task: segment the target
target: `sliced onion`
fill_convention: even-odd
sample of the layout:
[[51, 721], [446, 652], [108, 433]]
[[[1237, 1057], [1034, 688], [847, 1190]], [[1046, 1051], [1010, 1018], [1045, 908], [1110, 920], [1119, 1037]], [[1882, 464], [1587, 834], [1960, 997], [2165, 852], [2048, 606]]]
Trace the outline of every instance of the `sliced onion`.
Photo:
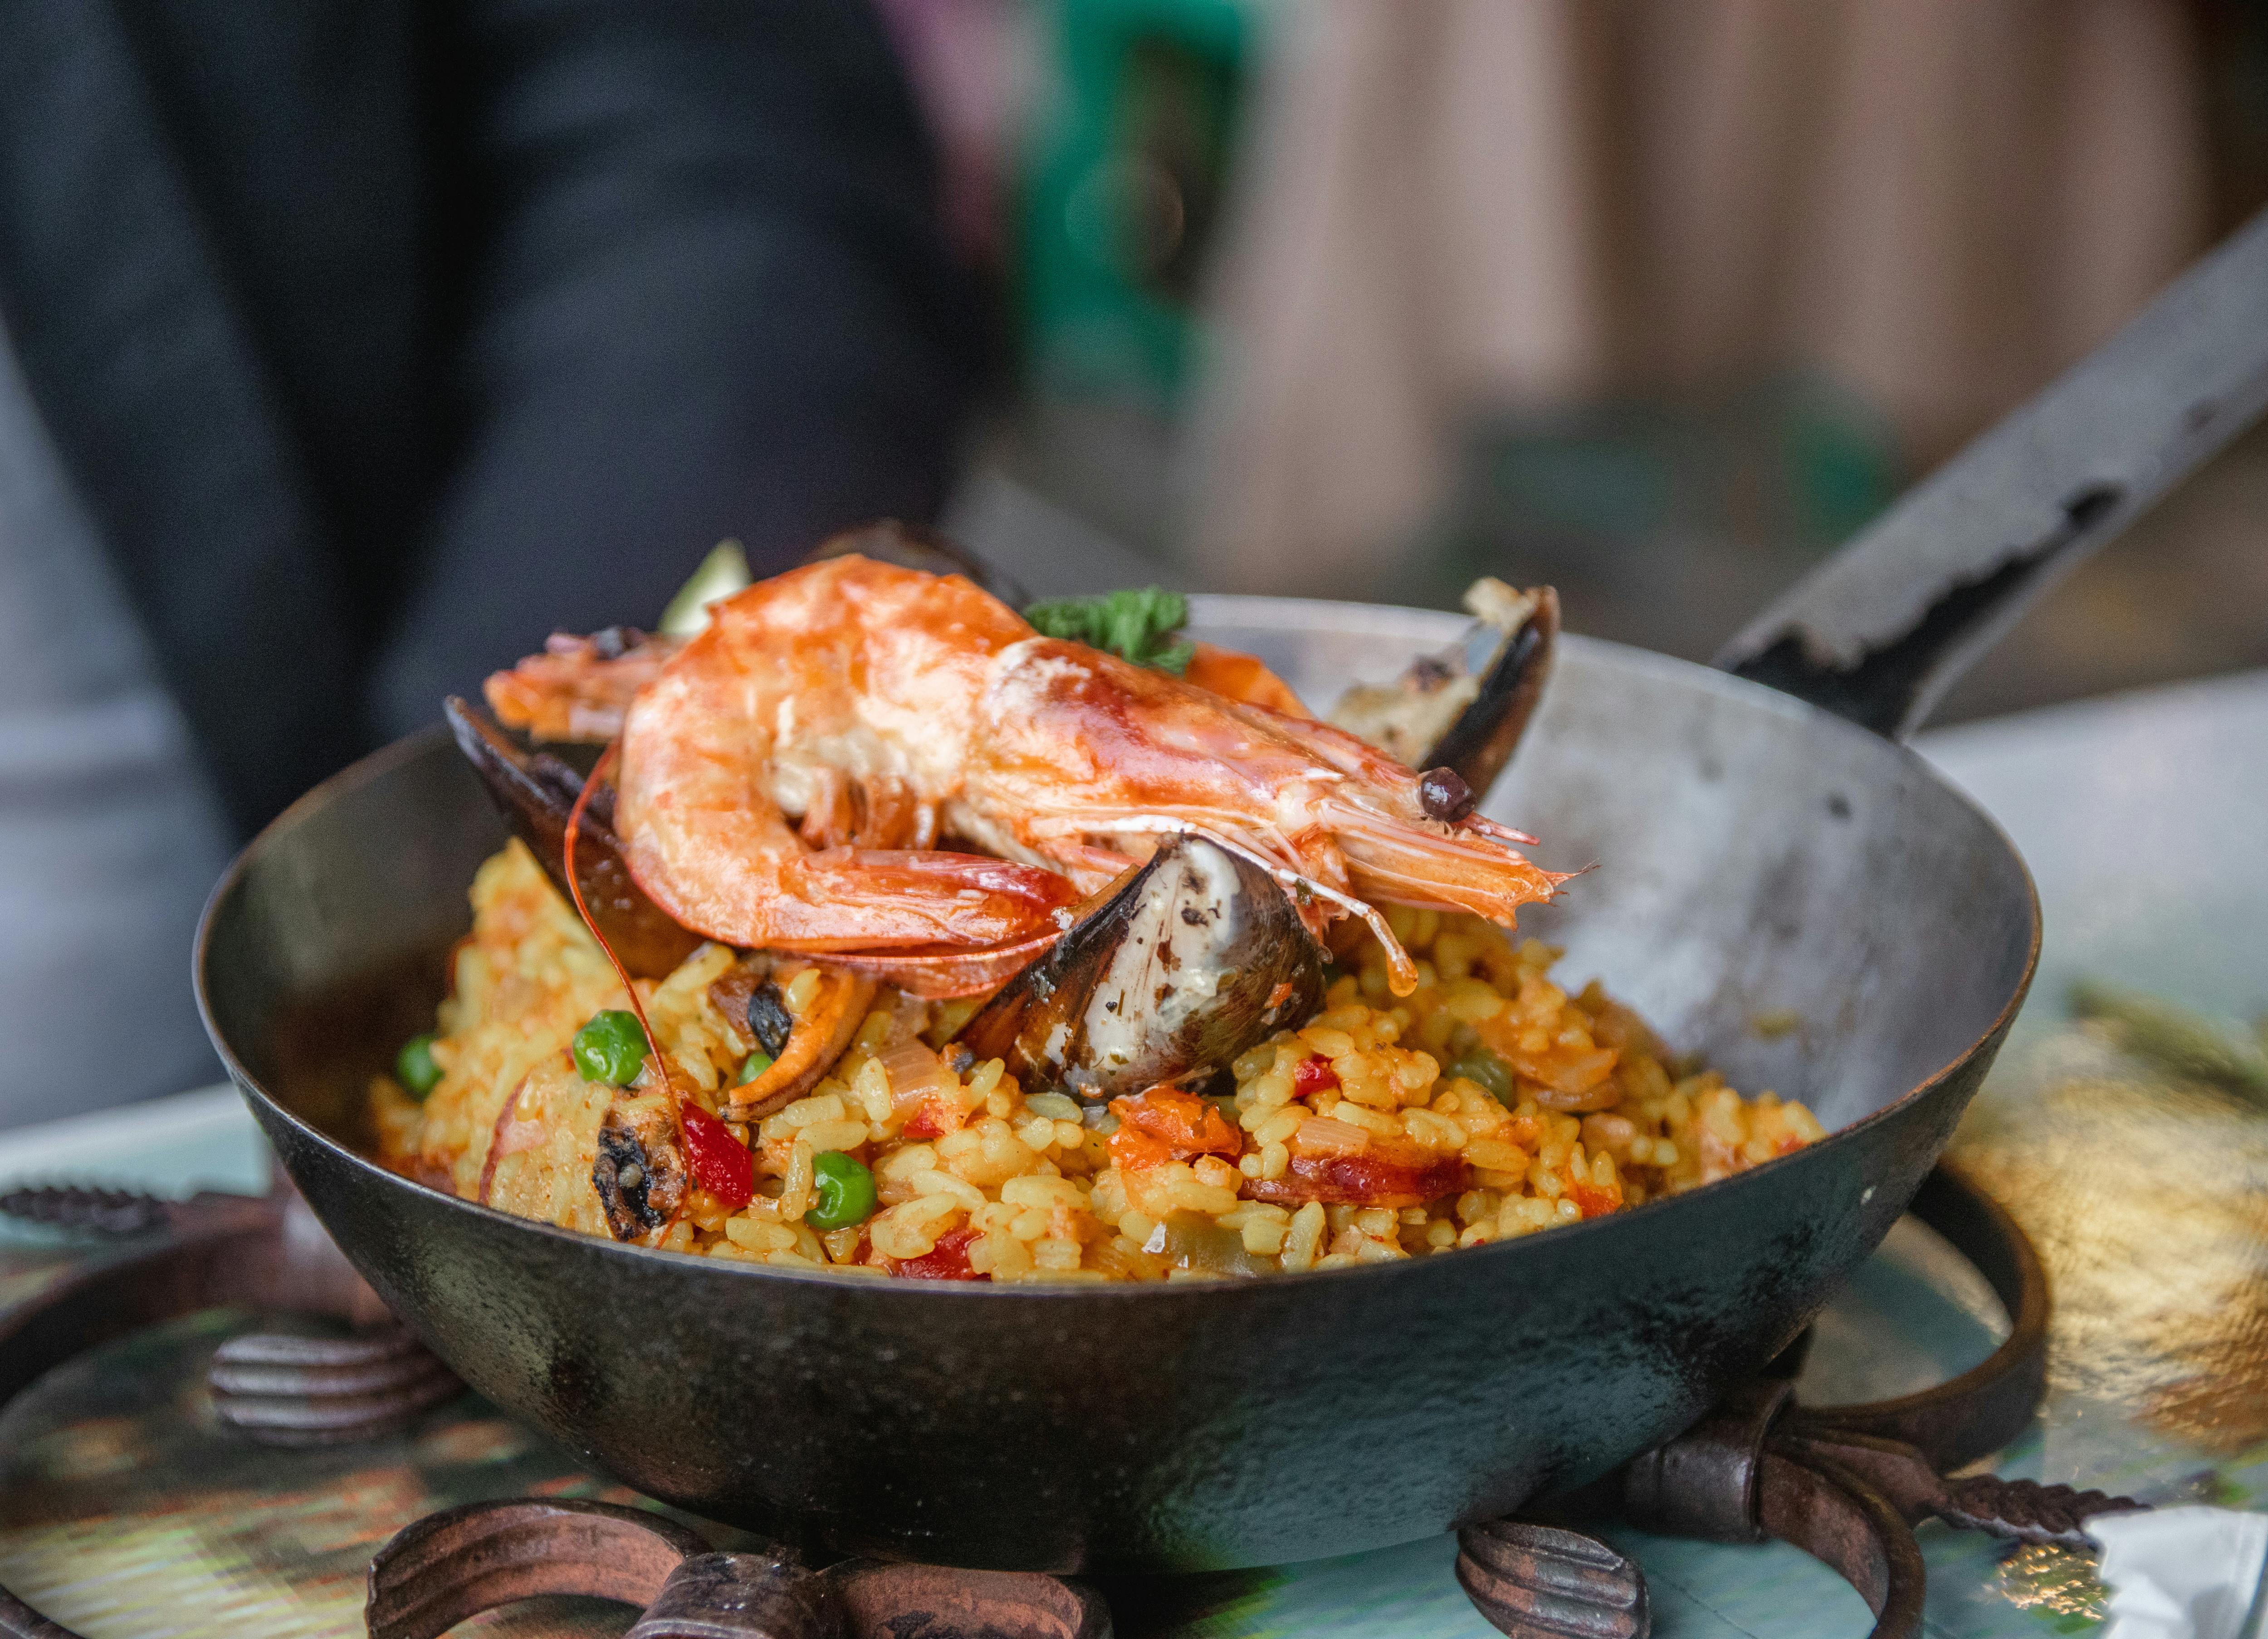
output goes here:
[[500, 1157], [526, 1151], [538, 1147], [544, 1141], [548, 1130], [542, 1122], [514, 1119], [496, 1134], [493, 1153]]
[[1311, 1114], [1302, 1120], [1292, 1137], [1292, 1147], [1298, 1154], [1318, 1155], [1353, 1155], [1364, 1153], [1370, 1146], [1372, 1134], [1363, 1127], [1329, 1117]]
[[932, 1096], [947, 1097], [958, 1103], [962, 1090], [961, 1083], [933, 1051], [916, 1037], [904, 1037], [895, 1041], [875, 1055], [890, 1083], [893, 1111], [911, 1110]]

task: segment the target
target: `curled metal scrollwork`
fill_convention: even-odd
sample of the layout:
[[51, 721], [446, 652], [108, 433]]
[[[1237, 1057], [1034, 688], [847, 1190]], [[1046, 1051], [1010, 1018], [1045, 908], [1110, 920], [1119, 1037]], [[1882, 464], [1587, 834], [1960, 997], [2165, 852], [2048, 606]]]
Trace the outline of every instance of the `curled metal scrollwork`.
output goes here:
[[373, 1558], [365, 1618], [371, 1639], [434, 1639], [474, 1613], [544, 1593], [594, 1596], [644, 1607], [630, 1639], [1110, 1639], [1108, 1609], [1094, 1591], [1055, 1576], [852, 1560], [814, 1572], [786, 1554], [715, 1552], [697, 1533], [657, 1513], [593, 1502], [513, 1499], [470, 1504], [429, 1517], [403, 1530]]
[[[144, 1326], [230, 1303], [350, 1323], [348, 1335], [316, 1335], [298, 1325], [240, 1333], [217, 1350], [208, 1379], [217, 1415], [244, 1437], [285, 1446], [331, 1444], [394, 1434], [462, 1389], [449, 1370], [394, 1321], [288, 1188], [265, 1199], [213, 1193], [175, 1203], [107, 1190], [21, 1189], [0, 1196], [0, 1213], [119, 1241], [118, 1249], [63, 1275], [36, 1299], [0, 1315], [0, 1404], [69, 1358]], [[786, 1557], [716, 1552], [700, 1534], [660, 1515], [593, 1502], [514, 1499], [443, 1510], [405, 1527], [372, 1561], [365, 1619], [373, 1639], [435, 1639], [469, 1615], [537, 1594], [585, 1594], [643, 1606], [634, 1639], [1109, 1639], [1108, 1608], [1094, 1591], [1056, 1577], [853, 1561], [814, 1573]], [[79, 1639], [1, 1588], [0, 1639]]]
[[[2043, 1386], [2050, 1297], [2044, 1271], [2021, 1226], [1957, 1170], [1940, 1164], [1911, 1208], [1974, 1264], [1999, 1295], [2011, 1319], [2011, 1333], [1984, 1362], [1935, 1388], [1876, 1404], [1814, 1408], [1798, 1405], [1787, 1383], [1763, 1377], [1742, 1385], [1689, 1430], [1629, 1463], [1616, 1478], [1623, 1517], [1646, 1530], [1728, 1542], [1788, 1541], [1834, 1569], [1862, 1595], [1877, 1619], [1870, 1639], [1911, 1639], [1919, 1630], [1926, 1573], [1911, 1527], [1931, 1517], [2008, 1539], [2085, 1548], [2087, 1518], [2141, 1507], [2130, 1498], [1988, 1475], [1945, 1477], [2007, 1443], [2032, 1417]], [[1647, 1620], [1642, 1572], [1605, 1543], [1568, 1526], [1519, 1520], [1490, 1522], [1460, 1532], [1459, 1578], [1484, 1617], [1516, 1639], [1646, 1639]]]
[[[2048, 1298], [2044, 1273], [2021, 1230], [1974, 1185], [1940, 1167], [1913, 1207], [1979, 1268], [2007, 1307], [2013, 1330], [1987, 1362], [1933, 1390], [1872, 1405], [1808, 1408], [1771, 1377], [1745, 1384], [1686, 1433], [1626, 1465], [1617, 1480], [1624, 1514], [1646, 1528], [1736, 1543], [1777, 1538], [1803, 1548], [1849, 1579], [1877, 1615], [1873, 1639], [1913, 1639], [1926, 1580], [1911, 1526], [1930, 1517], [2014, 1540], [2083, 1547], [2088, 1518], [2139, 1506], [2127, 1498], [1991, 1476], [1944, 1477], [2008, 1443], [2033, 1414], [2043, 1384]], [[948, 1639], [986, 1633], [1021, 1639], [1108, 1639], [1108, 1610], [1093, 1591], [1053, 1576], [854, 1561], [814, 1572], [786, 1556], [719, 1553], [691, 1530], [658, 1515], [609, 1505], [519, 1499], [446, 1510], [409, 1526], [372, 1561], [367, 1619], [373, 1639], [433, 1639], [471, 1614], [536, 1593], [593, 1594], [642, 1606], [636, 1639]], [[345, 1338], [275, 1331], [239, 1335], [217, 1353], [209, 1378], [218, 1415], [247, 1436], [282, 1444], [327, 1443], [394, 1432], [460, 1390], [448, 1370], [394, 1323], [288, 1190], [264, 1200], [216, 1194], [171, 1203], [109, 1191], [13, 1191], [0, 1212], [122, 1238], [122, 1251], [64, 1275], [37, 1300], [0, 1318], [0, 1403], [68, 1357], [145, 1325], [229, 1303], [329, 1317], [357, 1328]], [[1506, 1518], [1461, 1532], [1458, 1580], [1491, 1623], [1523, 1639], [1646, 1639], [1651, 1617], [1642, 1571], [1606, 1543], [1566, 1525]], [[1, 1589], [0, 1639], [77, 1639]]]

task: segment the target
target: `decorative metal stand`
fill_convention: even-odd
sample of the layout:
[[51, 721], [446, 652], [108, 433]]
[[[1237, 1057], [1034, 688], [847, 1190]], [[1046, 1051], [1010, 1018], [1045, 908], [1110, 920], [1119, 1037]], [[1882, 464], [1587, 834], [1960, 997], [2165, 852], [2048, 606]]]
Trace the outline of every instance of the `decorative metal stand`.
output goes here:
[[[1862, 1595], [1878, 1619], [1871, 1639], [1911, 1639], [1920, 1624], [1926, 1571], [1911, 1526], [1930, 1517], [2009, 1539], [2084, 1548], [2087, 1517], [2141, 1507], [2131, 1499], [1981, 1474], [1955, 1481], [1944, 1476], [2009, 1443], [2030, 1420], [2043, 1390], [2050, 1295], [2044, 1273], [2025, 1233], [1998, 1205], [1955, 1170], [1942, 1166], [1927, 1179], [1911, 1210], [1962, 1252], [1992, 1284], [2011, 1318], [2011, 1333], [1985, 1362], [1944, 1384], [1916, 1394], [1867, 1405], [1814, 1408], [1797, 1404], [1790, 1384], [1766, 1377], [1742, 1386], [1686, 1433], [1629, 1463], [1591, 1498], [1647, 1531], [1731, 1543], [1789, 1541], [1836, 1570]], [[1640, 1569], [1599, 1539], [1565, 1523], [1509, 1517], [1462, 1531], [1456, 1575], [1490, 1623], [1520, 1639], [1645, 1639], [1650, 1613]]]
[[1092, 1591], [1052, 1576], [975, 1571], [854, 1559], [814, 1573], [784, 1556], [716, 1552], [696, 1532], [652, 1514], [606, 1503], [529, 1500], [478, 1503], [431, 1515], [401, 1532], [372, 1561], [366, 1617], [371, 1639], [432, 1639], [479, 1611], [539, 1594], [583, 1594], [645, 1607], [630, 1639], [1108, 1639], [1108, 1610]]
[[[2014, 1539], [2082, 1547], [2085, 1519], [2138, 1504], [2066, 1487], [1945, 1474], [2008, 1443], [2032, 1416], [2043, 1385], [2048, 1298], [2044, 1272], [2019, 1226], [1959, 1174], [1940, 1168], [1912, 1208], [1978, 1267], [2007, 1307], [2012, 1333], [1985, 1362], [1933, 1390], [1869, 1406], [1803, 1407], [1786, 1381], [1766, 1377], [1742, 1387], [1686, 1433], [1634, 1460], [1582, 1499], [1651, 1531], [1728, 1542], [1790, 1541], [1837, 1570], [1878, 1616], [1872, 1639], [1910, 1639], [1919, 1628], [1925, 1570], [1911, 1527], [1927, 1517]], [[401, 1532], [372, 1561], [365, 1618], [372, 1639], [432, 1639], [476, 1613], [537, 1594], [589, 1594], [644, 1607], [633, 1639], [1108, 1639], [1110, 1615], [1094, 1591], [1061, 1577], [855, 1560], [813, 1571], [786, 1554], [720, 1553], [686, 1525], [607, 1503], [518, 1499], [472, 1504], [429, 1516]], [[239, 1335], [217, 1351], [208, 1377], [217, 1415], [246, 1437], [285, 1447], [336, 1443], [394, 1433], [461, 1389], [455, 1377], [390, 1317], [288, 1188], [265, 1199], [207, 1193], [177, 1204], [101, 1190], [32, 1189], [0, 1195], [0, 1213], [129, 1241], [118, 1252], [74, 1272], [0, 1320], [0, 1404], [70, 1356], [146, 1325], [228, 1303], [349, 1322], [349, 1336], [314, 1336], [287, 1327]], [[1640, 1568], [1571, 1520], [1509, 1517], [1462, 1531], [1455, 1575], [1484, 1617], [1517, 1639], [1646, 1639], [1651, 1620]], [[0, 1639], [77, 1639], [2, 1589]]]
[[[40, 1297], [0, 1319], [0, 1404], [63, 1360], [144, 1326], [228, 1303], [346, 1321], [355, 1331], [344, 1338], [272, 1330], [238, 1335], [217, 1352], [208, 1377], [219, 1420], [262, 1444], [301, 1446], [367, 1440], [396, 1431], [463, 1388], [443, 1363], [399, 1325], [339, 1252], [298, 1196], [285, 1189], [265, 1198], [206, 1192], [177, 1203], [110, 1191], [50, 1187], [0, 1193], [0, 1214], [140, 1243], [66, 1275]], [[0, 1626], [8, 1607], [0, 1593]]]
[[[244, 1436], [271, 1445], [301, 1446], [371, 1439], [401, 1429], [463, 1385], [394, 1320], [348, 1264], [297, 1195], [284, 1188], [268, 1198], [203, 1193], [181, 1203], [86, 1189], [26, 1189], [0, 1195], [0, 1214], [128, 1242], [0, 1318], [0, 1404], [71, 1357], [145, 1326], [226, 1304], [344, 1321], [355, 1329], [343, 1338], [281, 1328], [238, 1335], [217, 1352], [207, 1377], [217, 1415]], [[540, 1594], [590, 1594], [646, 1607], [630, 1634], [641, 1639], [1108, 1639], [1109, 1613], [1094, 1591], [1057, 1577], [855, 1561], [813, 1572], [784, 1555], [718, 1553], [689, 1528], [639, 1510], [593, 1502], [519, 1499], [474, 1504], [431, 1515], [401, 1532], [372, 1561], [365, 1621], [373, 1639], [431, 1639], [477, 1612]], [[79, 1639], [1, 1588], [0, 1639]]]

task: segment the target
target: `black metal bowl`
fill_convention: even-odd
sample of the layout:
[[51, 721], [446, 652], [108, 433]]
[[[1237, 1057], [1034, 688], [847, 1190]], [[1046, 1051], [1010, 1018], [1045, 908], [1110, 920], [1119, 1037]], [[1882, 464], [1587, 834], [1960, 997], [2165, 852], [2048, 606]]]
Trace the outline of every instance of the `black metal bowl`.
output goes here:
[[[1403, 1264], [1231, 1283], [1063, 1288], [861, 1281], [652, 1252], [519, 1220], [425, 1188], [374, 1165], [348, 1142], [359, 1084], [437, 995], [432, 956], [465, 929], [469, 877], [504, 835], [474, 779], [438, 730], [382, 751], [306, 797], [250, 845], [214, 895], [200, 937], [197, 978], [210, 1033], [300, 1192], [379, 1295], [470, 1384], [625, 1483], [703, 1515], [858, 1550], [976, 1567], [1176, 1571], [1267, 1564], [1377, 1547], [1440, 1532], [1594, 1476], [1677, 1429], [1793, 1338], [1905, 1207], [1984, 1072], [2029, 983], [2038, 945], [2037, 906], [2023, 865], [1994, 825], [1911, 754], [1815, 709], [1727, 676], [1602, 643], [1567, 640], [1546, 706], [1486, 810], [1543, 835], [1544, 863], [1598, 866], [1523, 925], [1567, 947], [1566, 972], [1601, 975], [1680, 1049], [1703, 1053], [1742, 1088], [1806, 1098], [1834, 1131], [1824, 1142], [1687, 1195], [1524, 1240]], [[1203, 636], [1257, 651], [1312, 699], [1395, 671], [1459, 624], [1418, 611], [1263, 599], [1197, 599]]]

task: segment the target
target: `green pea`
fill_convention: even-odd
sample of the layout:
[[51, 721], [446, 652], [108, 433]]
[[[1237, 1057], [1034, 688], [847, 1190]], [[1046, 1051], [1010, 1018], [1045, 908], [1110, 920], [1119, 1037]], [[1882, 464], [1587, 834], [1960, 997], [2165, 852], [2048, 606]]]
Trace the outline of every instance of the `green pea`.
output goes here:
[[805, 1214], [805, 1222], [820, 1231], [830, 1231], [862, 1223], [873, 1213], [877, 1192], [872, 1171], [851, 1155], [837, 1151], [820, 1153], [814, 1160], [814, 1186], [818, 1203]]
[[1446, 1073], [1448, 1077], [1462, 1077], [1481, 1085], [1499, 1102], [1508, 1106], [1512, 1104], [1513, 1081], [1511, 1067], [1495, 1053], [1481, 1049], [1476, 1049], [1453, 1063]]
[[395, 1078], [412, 1097], [422, 1103], [442, 1078], [443, 1071], [433, 1057], [431, 1048], [436, 1037], [431, 1033], [413, 1037], [402, 1045], [394, 1062]]
[[745, 1085], [755, 1081], [771, 1067], [775, 1061], [772, 1056], [761, 1051], [755, 1051], [748, 1054], [740, 1067], [738, 1077], [738, 1084]]
[[581, 1077], [586, 1081], [600, 1081], [618, 1086], [628, 1086], [636, 1079], [649, 1051], [649, 1043], [636, 1015], [625, 1010], [610, 1009], [599, 1012], [575, 1034], [571, 1049], [573, 1060]]

